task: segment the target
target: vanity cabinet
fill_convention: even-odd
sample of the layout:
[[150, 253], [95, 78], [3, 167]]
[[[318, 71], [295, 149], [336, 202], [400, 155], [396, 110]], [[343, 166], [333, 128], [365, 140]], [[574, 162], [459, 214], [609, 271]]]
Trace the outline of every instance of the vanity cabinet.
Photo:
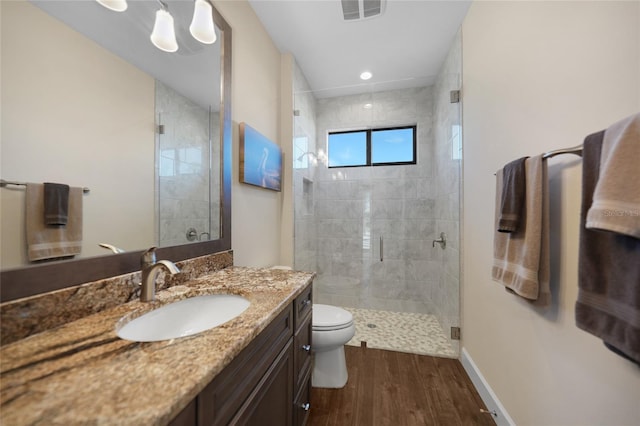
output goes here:
[[231, 424], [265, 426], [293, 426], [304, 425], [308, 417], [309, 409], [311, 366], [311, 323], [312, 313], [311, 284], [305, 290], [220, 373], [170, 423], [174, 426], [199, 425], [226, 425]]

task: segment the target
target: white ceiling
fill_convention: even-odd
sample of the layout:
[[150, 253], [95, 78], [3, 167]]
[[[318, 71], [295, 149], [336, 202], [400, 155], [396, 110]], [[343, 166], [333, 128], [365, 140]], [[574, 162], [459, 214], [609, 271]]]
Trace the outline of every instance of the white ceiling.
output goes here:
[[[388, 0], [383, 13], [378, 17], [357, 21], [346, 21], [342, 18], [341, 0], [248, 0], [280, 52], [291, 53], [302, 70], [316, 96], [320, 98], [367, 92], [424, 86], [433, 84], [456, 34], [470, 5], [470, 0], [451, 0], [441, 1], [419, 0]], [[365, 69], [373, 73], [373, 78], [365, 83], [358, 77]]]

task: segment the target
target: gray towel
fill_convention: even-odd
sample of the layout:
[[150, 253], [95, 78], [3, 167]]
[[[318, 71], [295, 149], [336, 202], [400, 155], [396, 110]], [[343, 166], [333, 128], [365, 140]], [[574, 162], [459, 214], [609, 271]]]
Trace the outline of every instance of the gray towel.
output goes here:
[[521, 221], [521, 215], [524, 205], [526, 188], [525, 179], [525, 160], [529, 157], [523, 157], [513, 161], [504, 166], [503, 171], [503, 182], [502, 187], [500, 213], [498, 223], [498, 231], [508, 233], [517, 231]]
[[69, 191], [69, 186], [64, 184], [54, 183], [44, 183], [44, 221], [46, 226], [65, 226], [68, 221]]
[[579, 259], [579, 289], [575, 312], [576, 326], [602, 339], [610, 347], [614, 348], [636, 362], [640, 363], [640, 239], [616, 233], [590, 229], [586, 227], [587, 214], [593, 202], [594, 191], [600, 175], [601, 153], [604, 131], [587, 136], [583, 145], [582, 200], [580, 230]]

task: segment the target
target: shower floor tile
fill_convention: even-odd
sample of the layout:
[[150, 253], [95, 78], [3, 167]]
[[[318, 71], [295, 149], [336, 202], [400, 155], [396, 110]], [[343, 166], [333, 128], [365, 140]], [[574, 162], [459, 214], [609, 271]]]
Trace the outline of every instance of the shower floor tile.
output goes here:
[[361, 346], [362, 341], [366, 342], [367, 347], [409, 353], [454, 358], [458, 358], [448, 339], [434, 315], [362, 309], [358, 308], [342, 307], [352, 313], [356, 327], [355, 336], [346, 344], [352, 346]]

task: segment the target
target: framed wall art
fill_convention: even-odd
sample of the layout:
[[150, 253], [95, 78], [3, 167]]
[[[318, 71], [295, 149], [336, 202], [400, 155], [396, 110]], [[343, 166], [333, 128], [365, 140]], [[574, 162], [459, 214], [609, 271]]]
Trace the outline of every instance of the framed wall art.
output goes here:
[[240, 128], [240, 168], [239, 170], [240, 182], [276, 191], [281, 191], [282, 161], [282, 152], [279, 146], [242, 121], [239, 126]]

